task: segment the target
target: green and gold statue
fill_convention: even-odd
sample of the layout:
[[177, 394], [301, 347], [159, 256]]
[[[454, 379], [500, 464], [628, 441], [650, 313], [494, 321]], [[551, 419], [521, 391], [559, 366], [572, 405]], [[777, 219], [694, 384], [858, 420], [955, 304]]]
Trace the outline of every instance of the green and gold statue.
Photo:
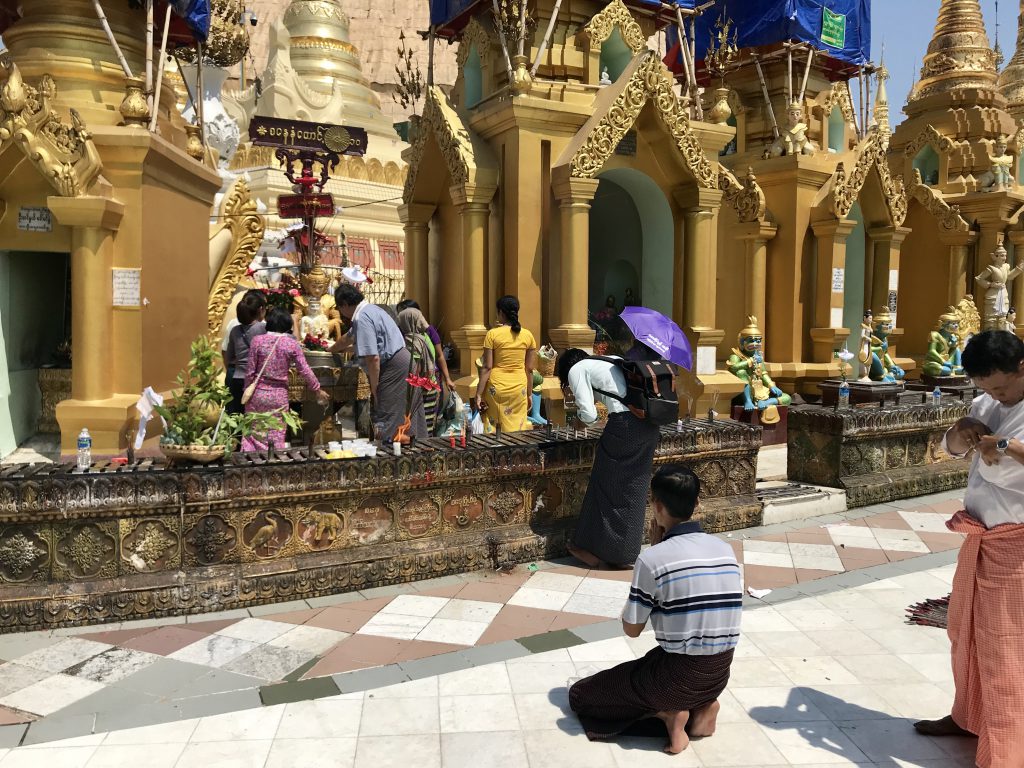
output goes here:
[[905, 378], [905, 371], [895, 363], [889, 353], [888, 336], [892, 333], [893, 325], [888, 307], [882, 307], [876, 316], [869, 310], [865, 312], [862, 333], [861, 351], [859, 357], [870, 381], [895, 382]]
[[963, 376], [963, 368], [961, 364], [960, 335], [960, 318], [955, 307], [949, 307], [947, 312], [939, 316], [936, 330], [931, 331], [928, 347], [922, 370], [925, 375], [936, 377]]
[[763, 357], [763, 335], [754, 316], [748, 316], [748, 325], [741, 330], [738, 336], [738, 348], [734, 348], [728, 362], [729, 371], [745, 384], [741, 397], [745, 411], [760, 410], [760, 422], [767, 424], [773, 424], [779, 421], [777, 406], [788, 406], [791, 402], [791, 397], [780, 390], [768, 374]]

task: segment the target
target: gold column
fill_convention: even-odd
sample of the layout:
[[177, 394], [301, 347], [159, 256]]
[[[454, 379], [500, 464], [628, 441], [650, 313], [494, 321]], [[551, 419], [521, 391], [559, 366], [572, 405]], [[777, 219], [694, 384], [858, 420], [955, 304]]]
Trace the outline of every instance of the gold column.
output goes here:
[[[910, 228], [890, 226], [870, 229], [867, 233], [872, 246], [871, 277], [868, 307], [876, 312], [883, 306], [888, 306], [893, 315], [894, 330], [890, 338], [894, 340], [902, 336], [904, 330], [895, 328], [898, 318], [898, 310], [890, 306], [890, 293], [899, 291], [899, 270], [900, 252], [903, 241], [910, 232]], [[895, 354], [895, 348], [890, 341], [891, 354]]]
[[75, 198], [49, 197], [46, 203], [60, 224], [71, 228], [72, 312], [72, 335], [75, 351], [72, 379], [72, 398], [77, 401], [95, 401], [109, 399], [114, 393], [113, 373], [115, 369], [113, 357], [112, 271], [114, 251], [113, 234], [119, 228], [125, 205], [108, 198], [88, 196]]
[[746, 251], [745, 310], [758, 319], [763, 328], [767, 326], [766, 305], [767, 243], [776, 236], [777, 228], [774, 224], [753, 222], [746, 224], [742, 224], [737, 236], [745, 242]]
[[967, 232], [954, 232], [940, 235], [940, 241], [949, 247], [949, 272], [947, 304], [954, 306], [967, 295], [968, 278], [967, 269], [971, 249], [978, 239], [978, 233], [973, 231]]
[[429, 204], [412, 203], [399, 206], [398, 211], [400, 219], [403, 223], [406, 236], [405, 247], [405, 274], [406, 296], [416, 300], [425, 316], [429, 317], [429, 268], [428, 245], [429, 223], [436, 206]]
[[846, 239], [856, 226], [855, 221], [830, 219], [812, 225], [817, 243], [817, 283], [815, 287], [814, 324], [810, 331], [813, 342], [814, 362], [827, 363], [833, 361], [833, 352], [841, 347], [850, 333], [843, 325], [845, 274]]
[[570, 177], [564, 177], [553, 181], [554, 192], [560, 204], [561, 247], [559, 297], [560, 303], [559, 311], [560, 325], [548, 331], [553, 343], [559, 350], [574, 347], [592, 349], [595, 334], [588, 324], [589, 260], [589, 208], [599, 184], [599, 180]]
[[[1015, 285], [1021, 279], [1018, 278], [1006, 287], [1010, 293], [1010, 306], [1016, 307], [1017, 315], [1017, 323], [1014, 331], [1024, 339], [1024, 291], [1016, 292]], [[1016, 230], [1010, 230], [1009, 238], [1014, 247], [1014, 266], [1024, 265], [1024, 231]]]
[[490, 203], [495, 191], [493, 187], [481, 188], [471, 184], [451, 188], [451, 197], [459, 212], [462, 226], [464, 325], [451, 334], [460, 352], [460, 370], [463, 375], [475, 374], [474, 362], [483, 350], [483, 341], [487, 331], [486, 322], [486, 266], [488, 259], [488, 221], [490, 213]]

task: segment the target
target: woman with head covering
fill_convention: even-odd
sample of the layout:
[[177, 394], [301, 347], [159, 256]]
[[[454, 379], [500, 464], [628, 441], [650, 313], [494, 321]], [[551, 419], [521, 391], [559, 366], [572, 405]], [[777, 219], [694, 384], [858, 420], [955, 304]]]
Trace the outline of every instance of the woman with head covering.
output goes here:
[[[429, 379], [433, 385], [437, 385], [436, 364], [434, 346], [427, 333], [428, 323], [419, 309], [409, 307], [398, 313], [398, 326], [405, 339], [406, 346], [413, 358], [412, 375]], [[432, 435], [436, 421], [439, 393], [438, 389], [424, 390], [417, 388], [413, 394], [422, 398], [428, 433]]]
[[520, 306], [517, 297], [506, 295], [499, 299], [496, 304], [499, 326], [490, 330], [485, 337], [481, 370], [475, 398], [476, 409], [482, 412], [486, 430], [491, 433], [499, 429], [504, 432], [532, 430], [528, 417], [532, 386], [532, 374], [537, 362], [537, 344], [531, 332], [521, 326], [518, 318]]

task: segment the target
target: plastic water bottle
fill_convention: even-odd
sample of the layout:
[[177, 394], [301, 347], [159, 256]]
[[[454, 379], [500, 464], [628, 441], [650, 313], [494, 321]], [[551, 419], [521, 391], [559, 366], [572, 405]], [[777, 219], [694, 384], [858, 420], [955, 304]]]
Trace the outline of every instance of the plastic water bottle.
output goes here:
[[682, 433], [683, 429], [683, 423], [681, 419], [679, 419], [676, 423], [676, 432], [678, 433]]
[[942, 393], [940, 388], [937, 386], [933, 389], [931, 401], [933, 406], [940, 406], [941, 404]]
[[91, 453], [92, 439], [87, 428], [83, 428], [79, 434], [77, 440], [77, 469], [83, 471], [87, 471], [91, 465]]
[[842, 381], [838, 391], [838, 401], [839, 407], [844, 408], [849, 407], [850, 401], [850, 389], [847, 381]]

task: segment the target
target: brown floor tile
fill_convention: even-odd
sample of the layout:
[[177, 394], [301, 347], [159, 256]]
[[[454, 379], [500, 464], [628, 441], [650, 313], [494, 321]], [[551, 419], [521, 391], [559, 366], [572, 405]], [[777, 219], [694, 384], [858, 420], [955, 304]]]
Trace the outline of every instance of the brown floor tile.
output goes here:
[[519, 588], [518, 586], [487, 582], [465, 584], [457, 594], [458, 599], [500, 603], [504, 604], [512, 597]]
[[187, 629], [205, 634], [213, 634], [220, 630], [239, 622], [239, 619], [226, 619], [224, 620], [216, 620], [196, 622], [191, 622], [186, 625]]
[[794, 568], [789, 568], [749, 565], [745, 565], [744, 570], [745, 585], [761, 589], [789, 586], [798, 583]]
[[586, 577], [586, 576], [591, 575], [591, 569], [587, 567], [583, 567], [572, 565], [568, 566], [563, 566], [547, 570], [546, 572]]
[[121, 643], [122, 647], [128, 648], [160, 655], [169, 655], [208, 636], [209, 633], [195, 631], [178, 626], [161, 627], [126, 642]]
[[934, 552], [945, 551], [953, 549], [958, 549], [962, 544], [965, 537], [960, 534], [953, 533], [923, 532], [919, 531], [917, 536]]
[[779, 542], [787, 542], [787, 536], [784, 532], [779, 534], [774, 534], [752, 537], [752, 540], [760, 541]]
[[511, 624], [496, 624], [492, 623], [477, 641], [477, 645], [483, 645], [511, 640], [516, 640], [522, 637], [527, 636], [545, 631], [532, 632], [524, 633], [521, 627]]
[[728, 540], [728, 542], [733, 550], [733, 551], [738, 563], [743, 564], [743, 548], [742, 541]]
[[358, 632], [375, 614], [371, 612], [351, 609], [347, 607], [350, 603], [343, 606], [334, 606], [324, 609], [306, 622], [307, 625], [317, 627], [350, 633]]
[[528, 624], [532, 626], [543, 626], [542, 631], [546, 631], [553, 621], [561, 615], [560, 612], [541, 609], [510, 605], [506, 605], [498, 612], [491, 624], [501, 624], [517, 626]]
[[467, 646], [425, 641], [409, 641], [407, 646], [399, 651], [392, 662], [397, 662], [408, 661], [448, 653], [465, 649]]
[[633, 569], [604, 570], [599, 569], [590, 571], [590, 576], [594, 578], [599, 578], [609, 580], [631, 582], [633, 577]]
[[934, 511], [938, 513], [951, 515], [964, 508], [962, 499], [955, 499], [938, 502], [931, 505]]
[[153, 632], [155, 628], [151, 627], [141, 627], [134, 629], [118, 630], [80, 635], [79, 637], [101, 643], [113, 645], [122, 645], [130, 640], [144, 635]]
[[911, 526], [896, 512], [885, 512], [865, 519], [867, 526], [871, 528], [878, 528], [894, 530], [912, 530]]
[[0, 706], [0, 726], [18, 724], [31, 722], [37, 719], [36, 716], [2, 706]]
[[787, 534], [787, 540], [791, 543], [822, 544], [832, 544], [832, 540], [829, 534], [819, 529], [814, 532], [805, 532], [801, 531], [791, 532]]
[[325, 609], [317, 608], [268, 615], [259, 617], [263, 619], [299, 625], [306, 623], [320, 614]]
[[350, 602], [336, 607], [342, 607], [363, 612], [369, 612], [375, 614], [388, 605], [394, 598], [389, 596], [387, 597], [375, 598]]
[[856, 519], [851, 519], [844, 522], [849, 525], [867, 527], [866, 518], [860, 518]]
[[391, 663], [400, 652], [413, 641], [367, 635], [354, 635], [341, 641], [328, 655], [341, 654], [346, 654], [350, 657], [376, 665]]
[[827, 571], [808, 569], [795, 569], [795, 572], [798, 582], [802, 583], [818, 579], [838, 575], [833, 571]]
[[419, 590], [416, 594], [429, 596], [433, 596], [449, 598], [455, 597], [465, 586], [461, 584], [453, 584], [429, 589]]
[[899, 551], [883, 550], [890, 562], [900, 561], [922, 556], [923, 553], [913, 552]]
[[564, 613], [559, 616], [550, 626], [548, 631], [555, 631], [573, 628], [601, 622], [608, 621], [608, 617], [579, 614]]
[[512, 573], [496, 572], [490, 569], [463, 574], [462, 578], [468, 583], [491, 583], [518, 587], [523, 585], [533, 575], [534, 571], [529, 571], [526, 564], [519, 564]]
[[844, 566], [848, 570], [856, 570], [868, 567], [885, 564], [889, 561], [885, 554], [882, 550], [862, 548], [845, 547], [837, 547], [837, 552]]
[[318, 661], [316, 665], [303, 675], [302, 679], [307, 679], [372, 667], [381, 665], [356, 659], [336, 648]]

